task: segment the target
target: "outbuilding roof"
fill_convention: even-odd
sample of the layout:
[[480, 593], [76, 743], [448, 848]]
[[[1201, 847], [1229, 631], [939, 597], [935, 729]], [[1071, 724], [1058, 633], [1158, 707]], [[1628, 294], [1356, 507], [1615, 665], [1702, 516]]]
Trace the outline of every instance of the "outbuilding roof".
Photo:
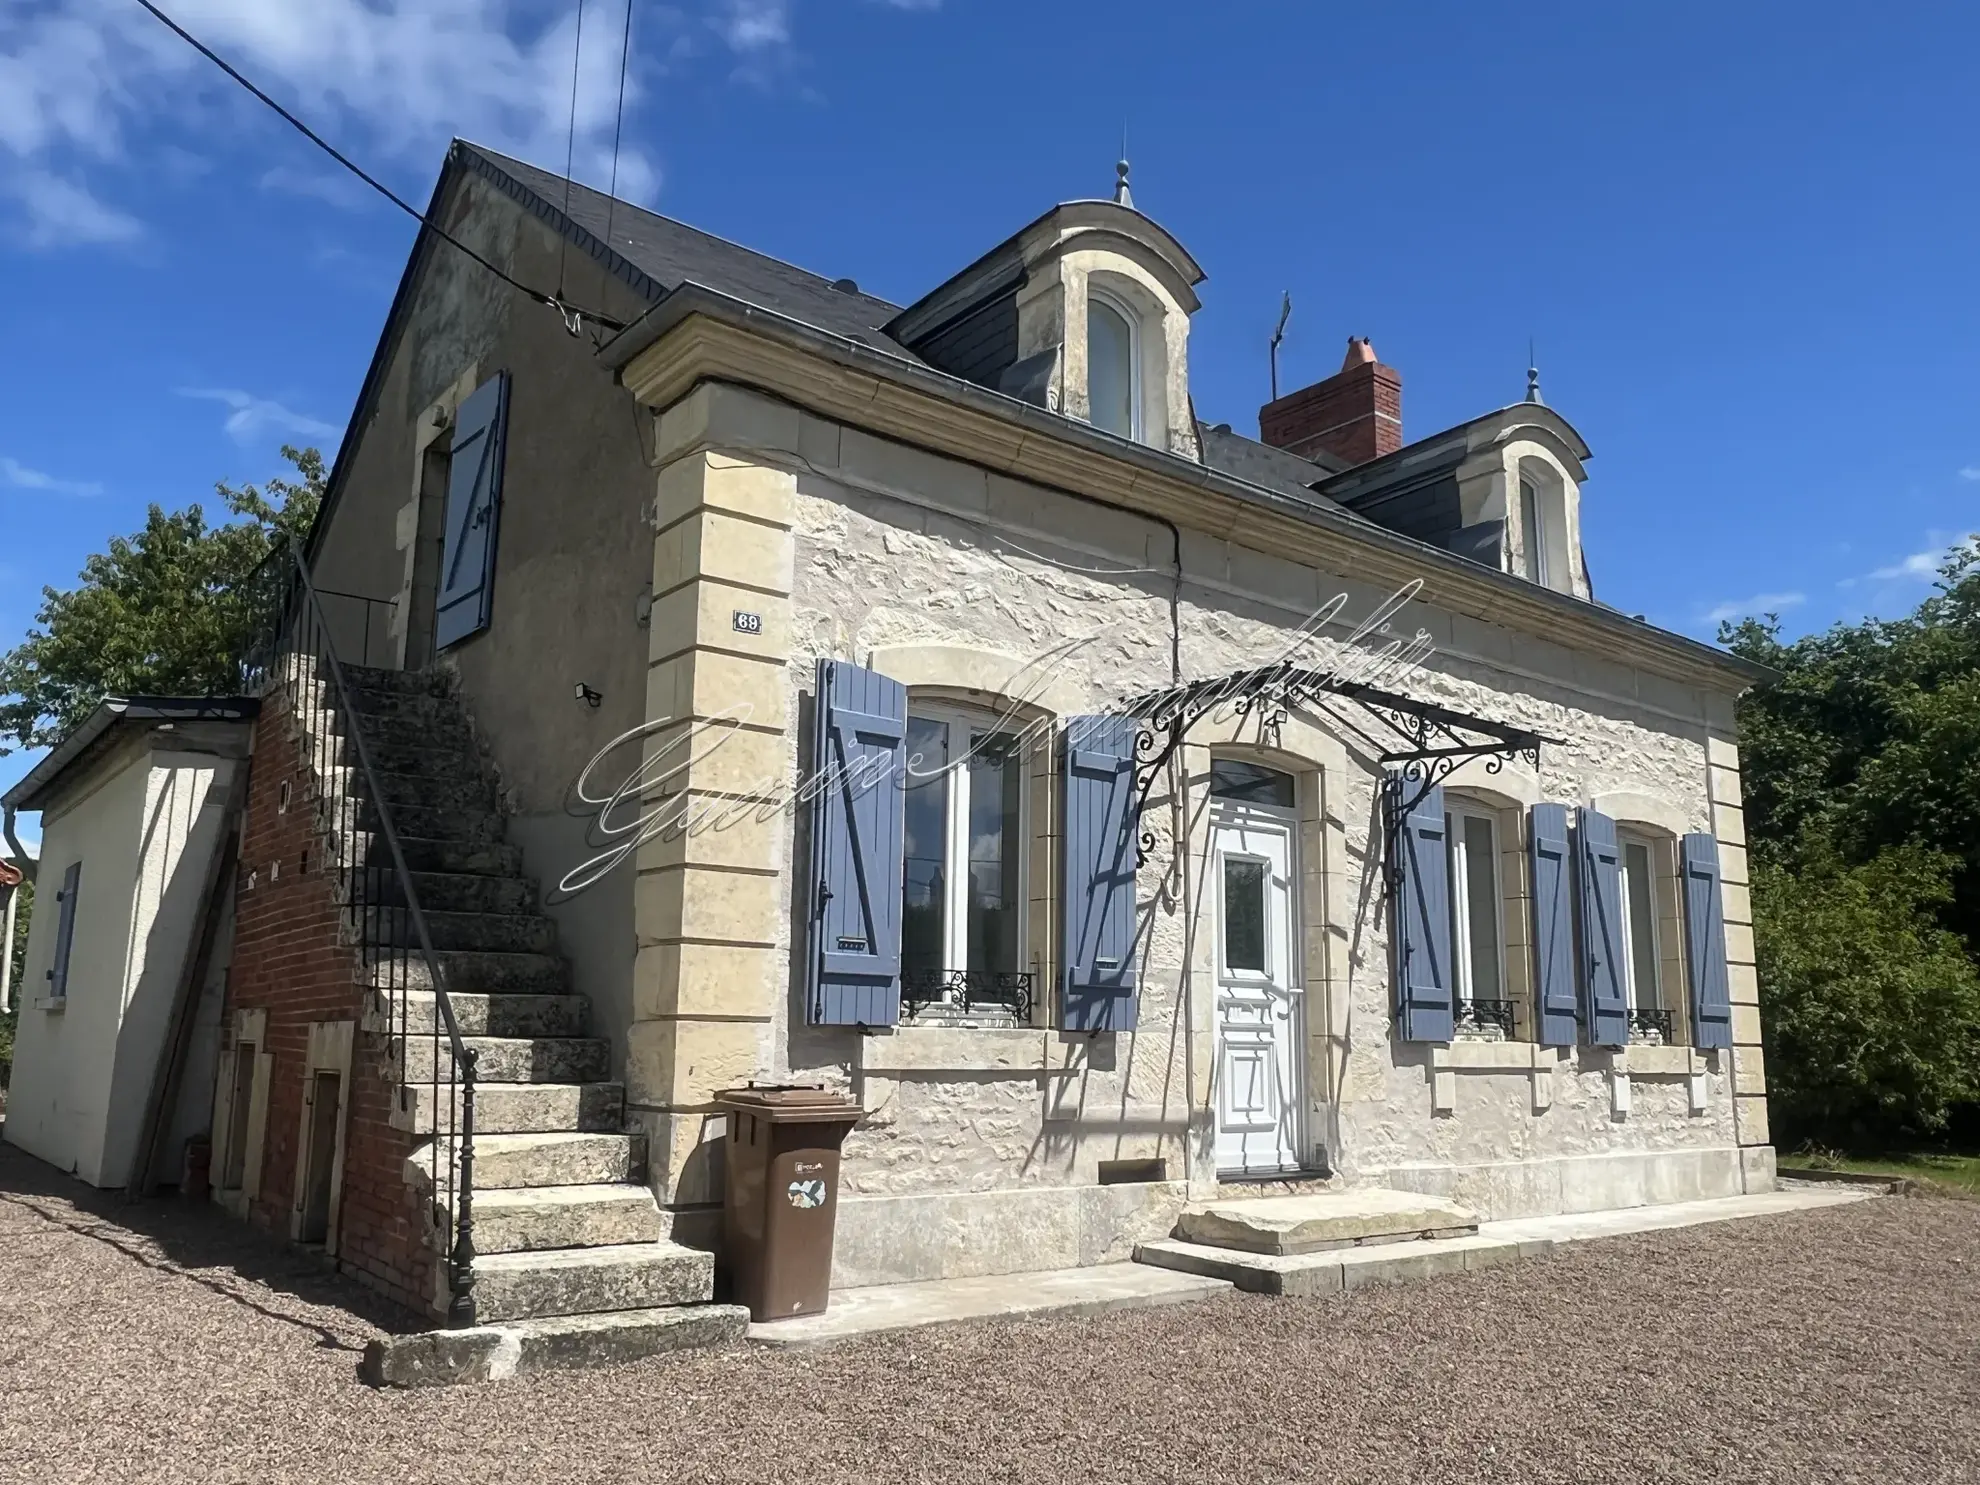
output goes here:
[[106, 697], [93, 712], [67, 734], [21, 779], [0, 798], [0, 805], [10, 811], [42, 809], [65, 779], [98, 757], [121, 732], [133, 726], [171, 722], [251, 720], [258, 712], [260, 701], [251, 697], [135, 697]]

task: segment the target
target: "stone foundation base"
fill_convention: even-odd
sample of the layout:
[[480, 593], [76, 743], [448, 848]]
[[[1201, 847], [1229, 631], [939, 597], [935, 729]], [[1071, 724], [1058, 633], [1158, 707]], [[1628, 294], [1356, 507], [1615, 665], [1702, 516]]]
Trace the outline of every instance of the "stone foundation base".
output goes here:
[[1187, 1198], [1187, 1185], [1181, 1181], [1094, 1186], [1025, 1188], [947, 1194], [843, 1199], [838, 1209], [832, 1284], [840, 1288], [1082, 1267], [1130, 1260], [1136, 1243], [1167, 1236]]
[[1474, 1211], [1485, 1221], [1544, 1216], [1758, 1194], [1775, 1189], [1774, 1151], [1771, 1146], [1621, 1152], [1464, 1165], [1414, 1164], [1361, 1168], [1359, 1181], [1448, 1199]]

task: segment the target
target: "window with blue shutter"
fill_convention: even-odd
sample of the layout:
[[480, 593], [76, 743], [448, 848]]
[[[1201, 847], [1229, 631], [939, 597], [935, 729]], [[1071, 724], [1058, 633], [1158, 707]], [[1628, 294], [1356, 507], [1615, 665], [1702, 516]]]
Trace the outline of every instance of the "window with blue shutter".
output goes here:
[[1072, 1031], [1126, 1031], [1136, 1025], [1136, 874], [1140, 818], [1134, 791], [1134, 741], [1137, 724], [1125, 717], [1084, 716], [1068, 719], [1061, 762], [1063, 810], [1062, 835], [1063, 914], [1061, 1026]]
[[1575, 971], [1574, 906], [1576, 876], [1571, 841], [1571, 822], [1567, 805], [1544, 803], [1532, 807], [1529, 818], [1529, 856], [1533, 903], [1535, 994], [1537, 1041], [1545, 1046], [1572, 1047], [1578, 1040], [1578, 995]]
[[47, 974], [50, 999], [66, 999], [81, 866], [78, 860], [67, 865], [57, 897], [59, 911], [53, 963]]
[[1629, 1042], [1629, 1020], [1625, 986], [1621, 854], [1614, 819], [1595, 810], [1584, 808], [1579, 811], [1576, 840], [1580, 886], [1583, 1010], [1590, 1043], [1605, 1047], [1623, 1047]]
[[1402, 1038], [1411, 1041], [1449, 1042], [1454, 1036], [1449, 844], [1443, 791], [1439, 786], [1425, 789], [1406, 814], [1401, 814], [1406, 797], [1420, 790], [1418, 782], [1393, 776], [1385, 783], [1385, 808], [1395, 860], [1391, 863], [1391, 930], [1397, 1022]]
[[1680, 850], [1690, 991], [1690, 1007], [1694, 1046], [1702, 1048], [1731, 1047], [1731, 1013], [1724, 930], [1718, 841], [1710, 834], [1694, 833], [1683, 836]]
[[509, 376], [504, 371], [474, 390], [458, 411], [452, 443], [439, 591], [437, 598], [434, 642], [436, 649], [453, 645], [486, 628], [491, 618], [493, 580], [505, 455]]
[[806, 1008], [811, 1024], [881, 1026], [898, 1024], [900, 1013], [901, 927], [907, 692], [900, 683], [865, 668], [825, 659], [818, 663], [812, 758], [817, 775], [812, 804], [813, 899]]

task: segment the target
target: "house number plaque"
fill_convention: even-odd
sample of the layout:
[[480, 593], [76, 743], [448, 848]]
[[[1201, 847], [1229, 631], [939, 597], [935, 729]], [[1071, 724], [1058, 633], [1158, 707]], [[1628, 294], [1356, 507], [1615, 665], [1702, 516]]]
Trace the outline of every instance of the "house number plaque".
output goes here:
[[733, 627], [736, 632], [753, 635], [761, 634], [763, 621], [760, 614], [736, 609], [733, 613]]

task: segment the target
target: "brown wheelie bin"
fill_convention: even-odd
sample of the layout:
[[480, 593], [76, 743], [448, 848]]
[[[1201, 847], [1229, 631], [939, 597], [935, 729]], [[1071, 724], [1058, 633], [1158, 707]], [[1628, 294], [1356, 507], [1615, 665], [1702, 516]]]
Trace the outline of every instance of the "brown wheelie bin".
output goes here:
[[824, 1312], [829, 1298], [841, 1141], [860, 1116], [859, 1106], [821, 1087], [753, 1086], [718, 1093], [716, 1103], [727, 1117], [723, 1260], [735, 1302], [745, 1305], [757, 1322]]

